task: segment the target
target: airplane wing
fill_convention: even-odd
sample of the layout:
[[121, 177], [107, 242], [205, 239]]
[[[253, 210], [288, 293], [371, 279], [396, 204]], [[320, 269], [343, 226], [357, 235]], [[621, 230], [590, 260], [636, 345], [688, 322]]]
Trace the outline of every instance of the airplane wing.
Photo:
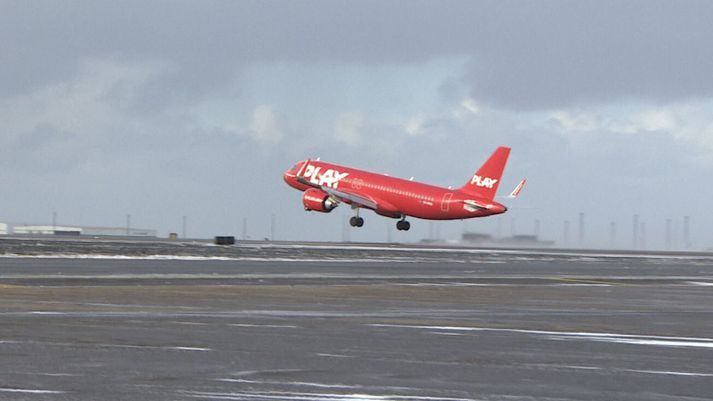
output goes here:
[[[306, 185], [319, 189], [335, 198], [336, 200], [341, 202], [348, 201], [348, 203], [353, 204], [375, 210], [379, 209], [379, 204], [374, 200], [364, 196], [341, 190], [336, 189], [322, 185], [316, 184], [308, 180], [299, 174], [297, 176], [297, 181]], [[301, 169], [300, 173], [302, 173]]]
[[371, 209], [376, 210], [379, 208], [379, 204], [374, 200], [361, 195], [356, 194], [343, 191], [329, 187], [321, 186], [318, 188], [341, 201], [347, 201], [351, 204], [362, 206]]

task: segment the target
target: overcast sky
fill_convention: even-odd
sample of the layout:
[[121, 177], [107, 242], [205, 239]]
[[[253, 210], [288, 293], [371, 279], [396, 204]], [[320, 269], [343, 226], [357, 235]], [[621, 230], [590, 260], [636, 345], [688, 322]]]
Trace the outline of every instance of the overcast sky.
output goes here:
[[128, 213], [134, 226], [158, 229], [161, 235], [181, 230], [181, 216], [188, 216], [188, 235], [198, 237], [234, 234], [240, 238], [245, 217], [251, 238], [270, 236], [270, 216], [274, 214], [276, 239], [342, 240], [350, 211], [342, 206], [328, 215], [303, 212], [300, 193], [285, 185], [280, 175], [297, 160], [313, 157], [445, 186], [461, 186], [498, 144], [514, 148], [500, 190], [505, 193], [526, 176], [529, 184], [503, 217], [434, 223], [414, 219], [409, 233], [393, 230], [394, 222], [367, 211], [365, 228], [347, 230], [352, 241], [416, 241], [432, 232], [445, 239], [457, 238], [463, 230], [504, 235], [533, 233], [536, 218], [540, 220], [542, 237], [562, 241], [564, 220], [570, 220], [570, 246], [576, 243], [578, 212], [585, 212], [586, 246], [608, 245], [610, 222], [616, 222], [619, 246], [631, 246], [633, 214], [638, 213], [645, 224], [647, 247], [663, 247], [665, 219], [673, 219], [674, 243], [680, 246], [683, 216], [690, 215], [694, 247], [713, 247], [713, 188], [713, 3], [706, 1], [479, 2], [413, 1], [284, 1], [65, 1], [0, 1], [0, 220], [16, 223], [49, 223], [55, 210], [61, 223], [100, 226], [123, 226]]

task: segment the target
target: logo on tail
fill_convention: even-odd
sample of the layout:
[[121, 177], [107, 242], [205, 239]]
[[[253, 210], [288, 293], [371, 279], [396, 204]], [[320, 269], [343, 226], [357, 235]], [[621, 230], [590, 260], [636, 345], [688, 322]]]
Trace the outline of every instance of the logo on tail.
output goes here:
[[488, 159], [474, 174], [468, 183], [459, 189], [460, 191], [487, 199], [492, 199], [495, 197], [500, 181], [502, 175], [510, 153], [510, 148], [502, 146], [496, 149]]
[[471, 185], [475, 185], [478, 187], [483, 187], [487, 188], [492, 189], [493, 187], [499, 180], [488, 177], [482, 177], [476, 174], [472, 178], [470, 182]]

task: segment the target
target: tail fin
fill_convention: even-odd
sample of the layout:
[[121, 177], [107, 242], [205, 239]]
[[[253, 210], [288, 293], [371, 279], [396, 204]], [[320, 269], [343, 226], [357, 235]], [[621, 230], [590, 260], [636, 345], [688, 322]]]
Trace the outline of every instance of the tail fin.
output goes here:
[[497, 148], [487, 161], [477, 170], [468, 183], [461, 187], [460, 191], [481, 196], [491, 200], [495, 197], [500, 181], [506, 163], [510, 152], [510, 148], [501, 146]]

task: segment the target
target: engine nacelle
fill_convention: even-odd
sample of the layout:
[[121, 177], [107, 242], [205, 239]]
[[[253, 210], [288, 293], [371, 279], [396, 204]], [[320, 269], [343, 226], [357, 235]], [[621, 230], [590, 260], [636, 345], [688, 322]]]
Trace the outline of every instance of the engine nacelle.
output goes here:
[[310, 188], [305, 191], [303, 197], [303, 203], [305, 210], [311, 211], [310, 210], [324, 213], [328, 213], [338, 206], [338, 202], [332, 199], [327, 193], [315, 188]]

